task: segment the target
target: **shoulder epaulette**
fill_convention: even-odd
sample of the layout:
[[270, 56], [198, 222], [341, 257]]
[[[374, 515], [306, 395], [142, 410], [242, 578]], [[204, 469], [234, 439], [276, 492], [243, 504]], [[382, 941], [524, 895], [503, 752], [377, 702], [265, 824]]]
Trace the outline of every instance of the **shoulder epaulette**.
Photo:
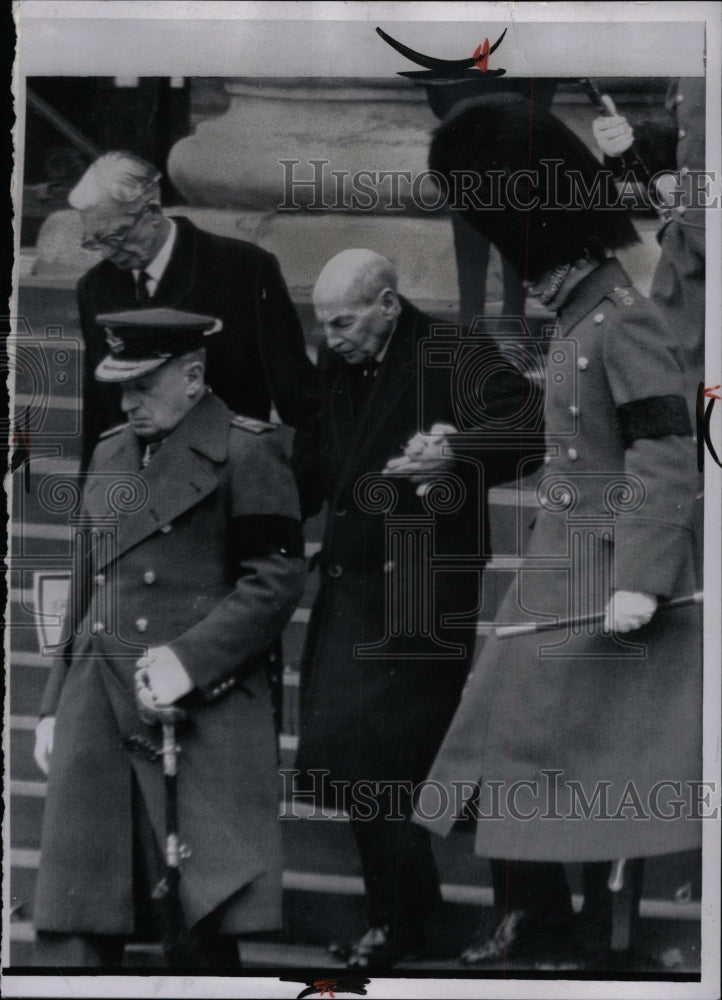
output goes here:
[[129, 425], [126, 423], [120, 423], [106, 430], [99, 435], [99, 440], [104, 440], [115, 435], [127, 427]]
[[626, 307], [634, 305], [635, 299], [634, 289], [628, 286], [626, 287], [616, 286], [606, 295], [619, 306], [624, 306]]
[[255, 418], [234, 414], [230, 422], [232, 427], [238, 428], [254, 434], [261, 434], [274, 429], [274, 424]]

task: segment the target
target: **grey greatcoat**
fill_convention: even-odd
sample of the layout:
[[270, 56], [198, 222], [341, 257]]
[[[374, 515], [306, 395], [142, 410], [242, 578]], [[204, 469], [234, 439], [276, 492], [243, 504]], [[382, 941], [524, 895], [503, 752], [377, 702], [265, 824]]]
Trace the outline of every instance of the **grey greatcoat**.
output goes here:
[[[488, 638], [471, 673], [456, 714], [431, 770], [419, 804], [419, 822], [444, 836], [474, 783], [481, 783], [475, 852], [489, 857], [552, 861], [585, 861], [649, 855], [694, 848], [700, 843], [700, 824], [688, 817], [672, 819], [679, 791], [660, 782], [685, 782], [701, 775], [701, 619], [697, 606], [657, 611], [648, 625], [621, 638], [600, 633], [600, 626], [545, 632], [510, 639]], [[546, 620], [603, 610], [612, 589], [651, 593], [665, 599], [695, 591], [696, 575], [692, 530], [696, 477], [695, 452], [684, 401], [676, 340], [655, 309], [631, 287], [618, 262], [610, 260], [591, 273], [559, 307], [560, 336], [549, 348], [546, 413], [548, 457], [538, 488], [541, 506], [522, 567], [499, 609], [498, 624]], [[588, 810], [570, 788], [575, 781], [589, 803], [599, 791], [602, 802]], [[532, 782], [513, 795], [513, 782]], [[619, 811], [626, 794], [630, 807]]]
[[[83, 537], [93, 550], [85, 567], [91, 592], [85, 596], [64, 656], [55, 661], [43, 699], [42, 714], [56, 716], [55, 742], [51, 759], [35, 911], [36, 927], [45, 931], [124, 935], [134, 931], [131, 775], [135, 777], [159, 844], [164, 842], [162, 765], [130, 753], [122, 741], [137, 734], [158, 744], [158, 730], [144, 725], [136, 712], [133, 681], [136, 658], [149, 646], [169, 644], [197, 685], [183, 701], [190, 719], [179, 727], [179, 830], [191, 853], [181, 864], [180, 892], [185, 914], [191, 926], [224, 904], [221, 934], [273, 929], [280, 924], [281, 870], [276, 739], [262, 654], [283, 628], [299, 596], [304, 572], [297, 494], [281, 445], [270, 425], [234, 416], [210, 391], [167, 438], [143, 472], [140, 443], [128, 426], [106, 433], [95, 452], [84, 487], [81, 516], [87, 519]], [[97, 542], [115, 524], [115, 543]]]

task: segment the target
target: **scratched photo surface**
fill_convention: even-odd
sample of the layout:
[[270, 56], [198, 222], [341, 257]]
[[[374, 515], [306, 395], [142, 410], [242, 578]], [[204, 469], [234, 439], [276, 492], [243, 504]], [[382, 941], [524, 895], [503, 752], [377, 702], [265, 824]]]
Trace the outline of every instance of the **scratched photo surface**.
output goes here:
[[616, 980], [626, 996], [711, 997], [719, 993], [720, 427], [720, 4], [445, 5], [444, 18], [423, 4], [25, 3], [16, 5], [14, 268], [7, 343], [8, 561], [3, 976], [7, 996], [594, 996]]

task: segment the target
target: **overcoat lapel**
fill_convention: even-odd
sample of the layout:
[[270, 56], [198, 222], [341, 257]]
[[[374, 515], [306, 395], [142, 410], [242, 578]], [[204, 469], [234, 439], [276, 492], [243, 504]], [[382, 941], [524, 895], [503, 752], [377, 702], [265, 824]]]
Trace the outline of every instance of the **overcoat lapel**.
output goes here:
[[176, 240], [169, 260], [165, 270], [160, 279], [154, 298], [166, 305], [176, 305], [186, 297], [194, 286], [197, 266], [197, 251], [195, 235], [183, 218], [174, 218], [177, 227]]
[[[103, 313], [111, 312], [117, 309], [126, 309], [133, 306], [136, 302], [136, 285], [132, 270], [121, 270], [108, 262], [104, 263], [102, 274], [103, 300], [102, 307], [96, 303], [95, 311]], [[100, 346], [105, 347], [102, 341]]]
[[[404, 394], [415, 375], [414, 355], [419, 335], [417, 316], [409, 305], [404, 302], [398, 324], [370, 391], [363, 415], [357, 418], [346, 461], [339, 479], [337, 495], [348, 485], [349, 479], [355, 479], [358, 473], [358, 455], [362, 449], [370, 451], [375, 440], [398, 409]], [[349, 406], [350, 395], [347, 389], [341, 398], [332, 391], [334, 407]], [[341, 370], [334, 384], [334, 388], [345, 381], [350, 367], [342, 362], [345, 370]], [[335, 420], [343, 419], [337, 411], [334, 415]]]
[[[209, 394], [196, 406], [174, 432], [167, 437], [145, 470], [140, 469], [141, 446], [129, 427], [119, 433], [118, 445], [90, 474], [84, 500], [85, 512], [97, 523], [113, 514], [117, 526], [115, 551], [100, 553], [96, 568], [100, 569], [113, 558], [118, 557], [201, 501], [217, 487], [219, 480], [218, 463], [223, 461], [227, 453], [229, 411], [219, 399]], [[137, 477], [144, 482], [128, 482], [128, 490], [144, 492], [143, 483], [147, 486], [147, 499], [139, 504], [137, 509], [123, 510], [125, 500], [121, 492], [124, 473]]]

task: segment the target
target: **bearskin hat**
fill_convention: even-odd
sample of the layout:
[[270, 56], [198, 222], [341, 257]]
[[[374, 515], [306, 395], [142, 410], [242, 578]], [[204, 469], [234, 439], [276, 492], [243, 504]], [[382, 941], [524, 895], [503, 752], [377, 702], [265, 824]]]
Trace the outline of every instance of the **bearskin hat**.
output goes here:
[[510, 94], [476, 98], [459, 103], [435, 130], [429, 154], [429, 168], [447, 182], [451, 207], [461, 212], [466, 220], [499, 248], [522, 278], [535, 279], [551, 268], [586, 256], [602, 259], [607, 252], [639, 241], [627, 207], [621, 201], [610, 171], [604, 169], [581, 139], [552, 114], [531, 104], [525, 97]]

